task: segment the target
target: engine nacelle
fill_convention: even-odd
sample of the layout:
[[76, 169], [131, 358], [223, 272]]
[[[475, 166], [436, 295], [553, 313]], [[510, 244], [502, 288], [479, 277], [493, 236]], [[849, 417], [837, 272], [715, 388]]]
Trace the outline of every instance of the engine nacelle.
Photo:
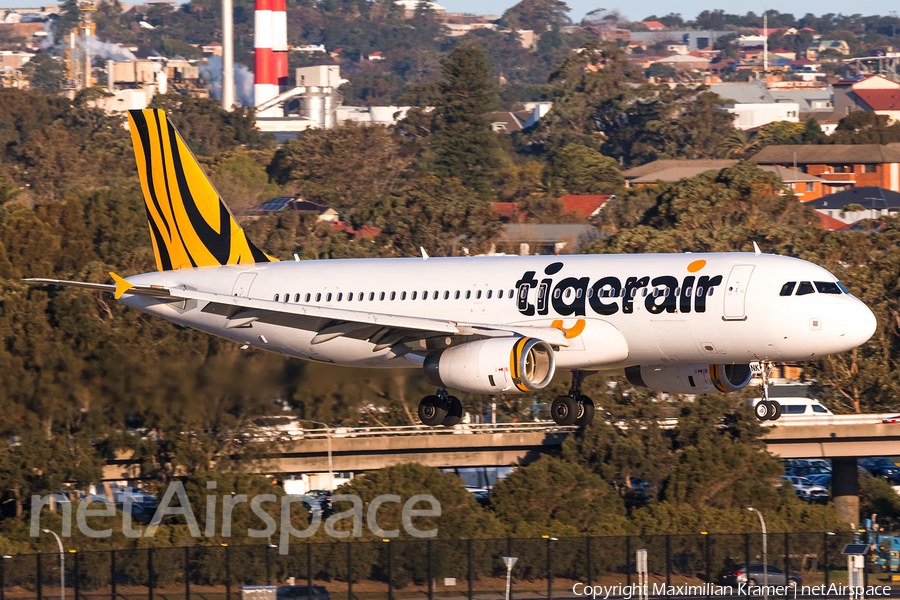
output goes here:
[[432, 384], [473, 393], [519, 393], [539, 390], [547, 386], [555, 374], [555, 354], [549, 343], [539, 339], [524, 337], [503, 337], [470, 342], [429, 354], [424, 364], [427, 377]]
[[724, 365], [666, 365], [629, 367], [625, 369], [626, 378], [632, 385], [654, 389], [665, 392], [676, 393], [700, 394], [718, 391], [725, 393], [737, 391], [747, 386], [752, 378], [752, 373], [749, 364], [726, 364]]

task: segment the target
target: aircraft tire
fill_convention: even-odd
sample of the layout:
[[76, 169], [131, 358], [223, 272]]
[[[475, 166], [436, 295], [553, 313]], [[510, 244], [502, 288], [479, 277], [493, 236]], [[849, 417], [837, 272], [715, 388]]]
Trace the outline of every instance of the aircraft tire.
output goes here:
[[429, 426], [434, 426], [441, 425], [447, 416], [447, 412], [446, 403], [439, 397], [435, 395], [429, 395], [422, 399], [419, 404], [417, 412], [422, 423]]
[[588, 425], [593, 419], [595, 412], [595, 408], [591, 399], [587, 396], [579, 395], [576, 400], [577, 407], [576, 412], [576, 418], [574, 424], [579, 427]]
[[769, 407], [768, 416], [768, 420], [777, 420], [781, 417], [782, 413], [782, 407], [780, 403], [776, 401], [768, 401]]
[[761, 421], [769, 420], [770, 411], [772, 410], [767, 401], [759, 401], [754, 407], [754, 413], [757, 419]]
[[449, 396], [447, 399], [447, 403], [448, 407], [447, 414], [442, 423], [443, 426], [450, 427], [454, 426], [459, 423], [463, 415], [463, 409], [460, 400], [454, 396]]
[[570, 396], [560, 396], [553, 401], [551, 407], [551, 414], [552, 418], [557, 425], [564, 426], [572, 425], [576, 422], [578, 408], [575, 399]]

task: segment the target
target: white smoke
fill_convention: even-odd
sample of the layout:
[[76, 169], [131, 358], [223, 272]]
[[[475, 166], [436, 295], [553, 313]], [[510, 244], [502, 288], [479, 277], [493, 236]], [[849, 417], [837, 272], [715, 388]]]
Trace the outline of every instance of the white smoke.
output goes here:
[[50, 50], [55, 44], [55, 40], [54, 25], [53, 21], [49, 20], [44, 22], [42, 28], [46, 35], [40, 43], [40, 48], [43, 50]]
[[[135, 61], [139, 59], [129, 50], [109, 42], [101, 42], [94, 34], [88, 37], [88, 48], [92, 57], [101, 57], [108, 60], [113, 60], [119, 62]], [[83, 44], [83, 39], [79, 39], [77, 43], [81, 47]]]
[[[254, 77], [252, 72], [244, 65], [234, 64], [235, 95], [237, 102], [246, 107], [254, 105]], [[215, 99], [220, 100], [222, 95], [222, 67], [223, 59], [219, 56], [212, 56], [206, 62], [199, 65], [201, 78], [211, 86], [210, 95]]]

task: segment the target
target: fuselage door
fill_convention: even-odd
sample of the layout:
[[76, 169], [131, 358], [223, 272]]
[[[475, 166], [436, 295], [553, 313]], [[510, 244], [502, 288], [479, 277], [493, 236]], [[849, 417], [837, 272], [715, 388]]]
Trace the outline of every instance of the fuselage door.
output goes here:
[[250, 272], [245, 272], [240, 274], [239, 274], [233, 287], [232, 295], [238, 297], [249, 297], [250, 288], [257, 274]]
[[754, 269], [754, 265], [737, 265], [732, 268], [725, 287], [724, 310], [724, 320], [746, 320], [745, 307], [745, 300], [750, 278]]

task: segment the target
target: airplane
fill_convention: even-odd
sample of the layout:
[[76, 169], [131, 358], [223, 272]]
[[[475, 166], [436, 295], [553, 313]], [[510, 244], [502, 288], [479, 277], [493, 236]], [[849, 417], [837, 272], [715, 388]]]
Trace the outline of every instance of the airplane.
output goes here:
[[[428, 257], [411, 258], [280, 261], [262, 252], [250, 241], [163, 110], [130, 110], [128, 116], [158, 271], [124, 278], [111, 272], [112, 285], [33, 278], [25, 281], [105, 291], [125, 304], [180, 325], [229, 339], [239, 344], [303, 359], [349, 366], [422, 369], [437, 391], [420, 401], [417, 414], [424, 425], [454, 426], [463, 416], [461, 403], [448, 389], [491, 395], [527, 393], [546, 388], [558, 370], [572, 372], [570, 392], [551, 402], [551, 417], [559, 425], [588, 425], [595, 414], [592, 400], [580, 392], [584, 378], [591, 374], [624, 375], [631, 384], [669, 393], [695, 394], [736, 392], [748, 385], [756, 372], [767, 383], [765, 367], [775, 361], [803, 361], [845, 352], [865, 343], [875, 333], [876, 316], [826, 269], [803, 260], [756, 252], [619, 255]], [[778, 419], [781, 406], [767, 397], [753, 407], [759, 420]]]

